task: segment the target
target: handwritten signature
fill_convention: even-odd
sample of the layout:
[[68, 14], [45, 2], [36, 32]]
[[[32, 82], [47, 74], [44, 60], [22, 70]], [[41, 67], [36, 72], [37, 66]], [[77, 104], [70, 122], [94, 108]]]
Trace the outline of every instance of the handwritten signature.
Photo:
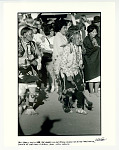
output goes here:
[[100, 138], [96, 138], [95, 141], [105, 141], [107, 139], [103, 137]]

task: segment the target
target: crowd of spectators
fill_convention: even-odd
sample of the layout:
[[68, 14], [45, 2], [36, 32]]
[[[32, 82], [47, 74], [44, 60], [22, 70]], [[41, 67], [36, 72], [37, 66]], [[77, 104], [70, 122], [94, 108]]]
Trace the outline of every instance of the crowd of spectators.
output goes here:
[[[34, 107], [34, 103], [36, 103], [36, 96], [42, 88], [46, 92], [51, 92], [57, 91], [59, 95], [59, 99], [63, 104], [63, 108], [65, 112], [72, 112], [71, 108], [73, 107], [73, 102], [77, 101], [77, 105], [76, 112], [80, 114], [88, 114], [84, 109], [85, 100], [86, 98], [84, 92], [87, 84], [90, 95], [95, 92], [97, 97], [99, 96], [98, 91], [100, 84], [100, 35], [101, 37], [100, 28], [100, 16], [94, 16], [92, 20], [88, 20], [86, 15], [81, 15], [78, 22], [76, 21], [74, 13], [70, 14], [70, 19], [67, 17], [63, 18], [62, 15], [55, 18], [51, 18], [43, 17], [40, 13], [34, 18], [32, 17], [32, 13], [18, 13], [18, 51], [19, 63], [18, 67], [19, 71], [19, 110], [20, 114], [27, 106], [26, 114], [36, 114]], [[93, 104], [88, 101], [87, 106], [90, 110]], [[25, 98], [24, 108], [22, 104]]]

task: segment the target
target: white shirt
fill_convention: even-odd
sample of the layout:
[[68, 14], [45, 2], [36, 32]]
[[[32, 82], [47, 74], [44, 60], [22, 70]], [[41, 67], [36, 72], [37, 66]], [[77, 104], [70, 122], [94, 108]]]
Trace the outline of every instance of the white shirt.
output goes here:
[[41, 48], [43, 48], [47, 51], [53, 51], [53, 48], [50, 47], [50, 44], [54, 45], [53, 44], [54, 36], [50, 38], [46, 36], [42, 36], [41, 39]]
[[67, 40], [66, 36], [63, 35], [59, 32], [58, 31], [54, 38], [53, 45], [54, 45], [53, 58], [56, 58], [60, 56], [61, 53], [62, 55], [62, 52], [65, 44], [66, 45], [67, 44]]

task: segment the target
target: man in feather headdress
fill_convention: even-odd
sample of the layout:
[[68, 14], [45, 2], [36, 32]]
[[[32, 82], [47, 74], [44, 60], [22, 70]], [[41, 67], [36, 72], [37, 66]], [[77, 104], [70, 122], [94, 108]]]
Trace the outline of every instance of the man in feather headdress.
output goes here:
[[26, 114], [36, 114], [35, 110], [33, 108], [34, 102], [36, 97], [35, 94], [36, 94], [35, 91], [37, 87], [37, 83], [39, 82], [39, 78], [38, 75], [39, 71], [41, 68], [41, 54], [35, 42], [31, 41], [33, 40], [33, 33], [32, 29], [27, 26], [25, 26], [21, 29], [20, 33], [21, 35], [18, 41], [18, 48], [19, 66], [19, 107], [20, 109], [19, 114], [21, 111], [22, 102], [25, 99], [27, 107]]

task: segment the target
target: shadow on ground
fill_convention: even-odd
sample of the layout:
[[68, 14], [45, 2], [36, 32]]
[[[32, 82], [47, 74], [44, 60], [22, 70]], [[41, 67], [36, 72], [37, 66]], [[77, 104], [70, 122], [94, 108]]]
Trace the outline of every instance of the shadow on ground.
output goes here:
[[[30, 136], [55, 136], [58, 134], [55, 134], [49, 131], [53, 128], [53, 124], [56, 122], [62, 121], [60, 120], [62, 119], [58, 119], [50, 120], [48, 116], [46, 118], [45, 116], [45, 121], [43, 123], [41, 127], [41, 131], [35, 134], [29, 135]], [[18, 133], [19, 131], [18, 135], [21, 136], [25, 136], [20, 125], [20, 123], [18, 120]]]

